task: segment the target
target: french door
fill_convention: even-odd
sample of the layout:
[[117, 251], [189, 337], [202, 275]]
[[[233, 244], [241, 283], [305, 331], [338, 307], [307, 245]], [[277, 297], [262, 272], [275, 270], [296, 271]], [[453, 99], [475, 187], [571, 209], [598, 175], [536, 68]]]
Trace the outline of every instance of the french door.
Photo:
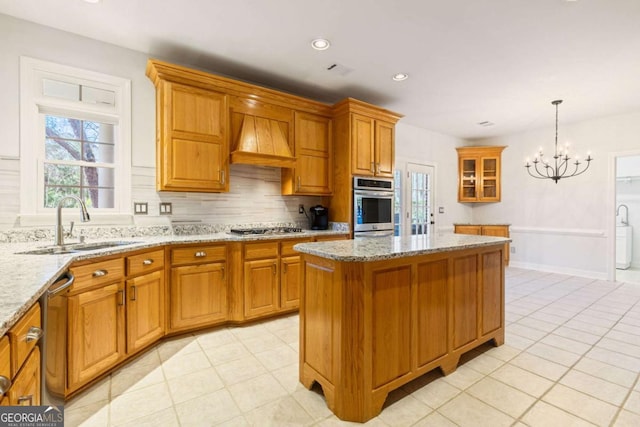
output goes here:
[[434, 222], [434, 199], [433, 194], [435, 170], [433, 166], [411, 163], [407, 163], [405, 171], [396, 171], [396, 190], [395, 235], [432, 235]]

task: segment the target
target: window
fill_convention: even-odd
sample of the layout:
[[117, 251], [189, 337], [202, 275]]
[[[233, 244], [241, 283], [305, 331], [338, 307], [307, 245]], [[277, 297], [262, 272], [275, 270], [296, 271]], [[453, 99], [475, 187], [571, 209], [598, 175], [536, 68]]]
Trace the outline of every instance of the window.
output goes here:
[[92, 218], [101, 218], [106, 222], [123, 222], [130, 214], [130, 82], [125, 79], [23, 57], [21, 61], [21, 199], [20, 225], [49, 223], [58, 203], [66, 194], [80, 197], [92, 212]]

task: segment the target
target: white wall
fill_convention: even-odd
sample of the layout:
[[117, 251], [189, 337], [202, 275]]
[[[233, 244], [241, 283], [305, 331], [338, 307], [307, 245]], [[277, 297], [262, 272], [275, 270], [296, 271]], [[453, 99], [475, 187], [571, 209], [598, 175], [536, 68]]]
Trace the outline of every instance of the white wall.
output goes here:
[[[453, 223], [472, 221], [472, 209], [468, 206], [457, 202], [458, 157], [455, 147], [464, 145], [464, 140], [424, 129], [399, 122], [396, 127], [396, 168], [405, 169], [406, 162], [423, 164], [435, 166], [435, 213], [436, 229], [442, 231], [453, 231]], [[444, 214], [437, 213], [439, 207], [444, 207]]]
[[268, 222], [296, 222], [305, 218], [297, 213], [298, 203], [310, 206], [321, 202], [320, 197], [284, 197], [280, 195], [280, 169], [232, 165], [230, 178], [231, 192], [226, 194], [174, 193], [156, 193], [155, 188], [155, 93], [153, 85], [145, 75], [147, 54], [130, 50], [24, 21], [0, 14], [0, 94], [0, 176], [0, 229], [16, 226], [20, 206], [19, 147], [19, 56], [27, 56], [131, 79], [132, 85], [132, 189], [133, 201], [149, 203], [150, 216], [134, 216], [136, 223], [152, 224], [167, 222], [167, 217], [158, 217], [158, 201], [173, 202], [173, 214], [171, 219], [180, 221], [201, 220], [205, 222], [228, 224]]
[[478, 145], [507, 145], [502, 157], [502, 202], [473, 207], [473, 221], [504, 221], [512, 224], [512, 245], [517, 253], [510, 255], [513, 265], [595, 277], [606, 278], [612, 267], [609, 262], [614, 234], [612, 204], [615, 176], [610, 169], [610, 157], [615, 153], [637, 150], [640, 145], [640, 112], [601, 118], [579, 123], [568, 124], [559, 122], [559, 142], [571, 141], [574, 153], [585, 155], [587, 150], [591, 150], [594, 159], [589, 170], [583, 175], [561, 180], [556, 184], [549, 180], [540, 180], [529, 177], [524, 166], [525, 157], [531, 157], [540, 145], [548, 153], [553, 152], [554, 134], [553, 127], [540, 130], [473, 142]]

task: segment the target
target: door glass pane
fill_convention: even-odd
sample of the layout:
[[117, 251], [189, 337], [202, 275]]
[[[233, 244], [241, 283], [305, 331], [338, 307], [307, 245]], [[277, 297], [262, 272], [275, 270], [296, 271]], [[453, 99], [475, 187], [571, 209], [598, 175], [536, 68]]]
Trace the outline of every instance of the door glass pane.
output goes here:
[[411, 235], [421, 234], [428, 235], [430, 232], [430, 223], [432, 214], [430, 211], [430, 175], [425, 173], [415, 172], [410, 172], [411, 188]]

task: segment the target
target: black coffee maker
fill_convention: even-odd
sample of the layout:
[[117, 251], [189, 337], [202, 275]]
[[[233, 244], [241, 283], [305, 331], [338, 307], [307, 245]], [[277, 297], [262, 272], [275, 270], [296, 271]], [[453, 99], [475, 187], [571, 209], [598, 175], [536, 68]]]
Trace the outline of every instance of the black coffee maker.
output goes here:
[[309, 209], [311, 216], [310, 221], [312, 230], [324, 230], [328, 229], [328, 208], [324, 207], [321, 205], [317, 205]]

